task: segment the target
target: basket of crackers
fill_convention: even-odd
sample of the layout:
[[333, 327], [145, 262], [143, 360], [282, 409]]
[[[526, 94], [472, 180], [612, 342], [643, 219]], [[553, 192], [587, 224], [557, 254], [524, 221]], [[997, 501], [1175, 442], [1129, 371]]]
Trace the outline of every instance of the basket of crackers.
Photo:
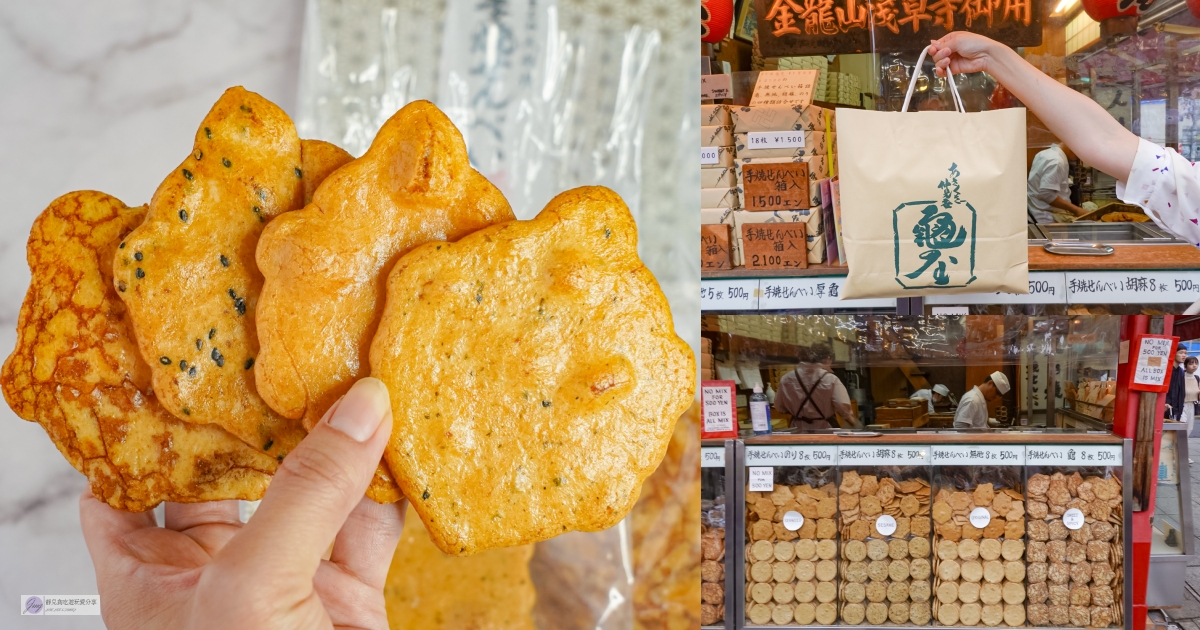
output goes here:
[[839, 488], [839, 502], [841, 522], [842, 582], [839, 592], [840, 619], [848, 625], [928, 624], [931, 618], [931, 606], [930, 486], [927, 466], [861, 468], [843, 472]]
[[773, 492], [746, 492], [746, 577], [745, 590], [747, 621], [755, 625], [831, 625], [837, 620], [838, 530], [836, 472], [835, 468], [776, 467]]
[[933, 615], [942, 626], [1024, 626], [1026, 621], [1025, 514], [1025, 502], [1021, 491], [1023, 468], [1016, 466], [938, 466], [934, 474], [936, 492], [932, 508], [934, 524], [934, 590]]
[[725, 534], [726, 530], [725, 477], [723, 468], [703, 468], [702, 472], [701, 499], [701, 625], [706, 626], [720, 624], [725, 620]]
[[1124, 541], [1121, 479], [1113, 470], [1101, 467], [1073, 468], [1042, 467], [1029, 469], [1028, 487], [1028, 621], [1035, 626], [1064, 626], [1100, 628], [1123, 625], [1123, 579]]

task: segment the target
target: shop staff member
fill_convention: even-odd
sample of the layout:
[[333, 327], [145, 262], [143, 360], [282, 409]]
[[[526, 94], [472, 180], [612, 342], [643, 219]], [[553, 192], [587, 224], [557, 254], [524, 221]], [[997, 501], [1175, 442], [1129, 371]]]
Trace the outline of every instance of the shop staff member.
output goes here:
[[922, 389], [918, 390], [911, 395], [909, 399], [920, 399], [928, 401], [928, 411], [930, 414], [934, 413], [935, 404], [943, 404], [950, 394], [950, 390], [944, 385], [940, 384], [935, 384], [932, 389]]
[[843, 383], [830, 371], [832, 366], [832, 352], [828, 344], [817, 344], [800, 356], [800, 366], [782, 377], [776, 397], [775, 406], [791, 415], [790, 426], [804, 430], [830, 429], [836, 421], [835, 414], [851, 423], [850, 428], [857, 428], [857, 419], [853, 414], [848, 393]]
[[953, 425], [954, 428], [988, 428], [988, 403], [1009, 391], [1010, 387], [1008, 379], [1002, 372], [995, 371], [984, 382], [963, 395], [957, 408]]
[[1070, 222], [1088, 212], [1070, 202], [1069, 161], [1076, 157], [1068, 146], [1057, 143], [1035, 155], [1027, 180], [1027, 205], [1029, 213], [1035, 223], [1053, 223]]

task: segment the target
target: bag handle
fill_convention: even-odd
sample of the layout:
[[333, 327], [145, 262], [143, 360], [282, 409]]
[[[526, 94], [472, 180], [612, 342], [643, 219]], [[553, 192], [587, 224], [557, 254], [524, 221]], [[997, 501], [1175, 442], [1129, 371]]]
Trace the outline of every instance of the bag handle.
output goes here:
[[[907, 112], [917, 79], [923, 74], [922, 69], [922, 65], [929, 50], [928, 46], [922, 50], [914, 67], [914, 73], [910, 81], [904, 102], [901, 112]], [[950, 86], [952, 94], [952, 99], [955, 105], [956, 110], [960, 113], [966, 113], [955, 84], [952, 72], [947, 65], [946, 71], [948, 82]]]

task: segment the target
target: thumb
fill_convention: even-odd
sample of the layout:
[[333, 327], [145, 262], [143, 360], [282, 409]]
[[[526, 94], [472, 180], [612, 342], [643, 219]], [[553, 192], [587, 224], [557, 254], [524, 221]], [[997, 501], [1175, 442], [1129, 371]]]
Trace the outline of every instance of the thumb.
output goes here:
[[222, 551], [222, 556], [236, 563], [251, 562], [256, 572], [278, 572], [310, 582], [319, 565], [321, 558], [356, 505], [361, 501], [379, 463], [390, 434], [392, 422], [390, 399], [386, 386], [376, 378], [363, 378], [354, 384], [350, 391], [331, 408], [309, 434], [281, 463], [261, 504], [252, 518]]

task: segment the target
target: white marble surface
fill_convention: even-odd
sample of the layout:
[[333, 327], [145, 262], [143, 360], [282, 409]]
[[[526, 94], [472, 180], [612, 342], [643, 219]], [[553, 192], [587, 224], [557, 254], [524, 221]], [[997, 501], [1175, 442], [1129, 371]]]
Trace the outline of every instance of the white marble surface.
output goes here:
[[[303, 14], [303, 0], [38, 0], [34, 2], [0, 1], [0, 135], [0, 261], [0, 353], [6, 357], [14, 344], [16, 320], [29, 277], [24, 254], [29, 227], [37, 214], [57, 196], [76, 189], [97, 189], [113, 194], [131, 205], [147, 202], [159, 182], [189, 152], [195, 127], [226, 86], [242, 85], [269, 98], [294, 115]], [[96, 594], [94, 572], [79, 529], [77, 498], [85, 484], [37, 425], [20, 420], [4, 405], [0, 405], [0, 628], [103, 628], [99, 617], [18, 618], [20, 594]]]

